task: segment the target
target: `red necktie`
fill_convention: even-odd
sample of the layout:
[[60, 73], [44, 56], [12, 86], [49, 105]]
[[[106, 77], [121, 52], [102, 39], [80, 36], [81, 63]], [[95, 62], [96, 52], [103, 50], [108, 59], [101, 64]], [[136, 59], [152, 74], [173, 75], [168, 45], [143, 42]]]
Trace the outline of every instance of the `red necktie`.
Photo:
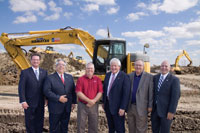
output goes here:
[[61, 79], [64, 85], [64, 79], [61, 73]]

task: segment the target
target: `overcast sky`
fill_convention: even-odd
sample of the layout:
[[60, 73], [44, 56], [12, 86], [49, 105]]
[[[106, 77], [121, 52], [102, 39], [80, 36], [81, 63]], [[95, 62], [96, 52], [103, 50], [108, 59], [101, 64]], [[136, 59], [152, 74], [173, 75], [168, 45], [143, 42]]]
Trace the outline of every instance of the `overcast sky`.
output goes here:
[[[184, 50], [186, 50], [193, 61], [193, 65], [200, 65], [200, 0], [0, 0], [0, 14], [1, 18], [0, 25], [0, 33], [4, 32], [8, 33], [47, 30], [52, 30], [62, 28], [69, 26], [87, 31], [97, 39], [105, 38], [107, 34], [107, 27], [109, 27], [112, 36], [125, 39], [127, 43], [127, 53], [139, 53], [143, 52], [143, 47], [145, 43], [149, 43], [150, 47], [147, 49], [147, 53], [150, 57], [151, 65], [155, 64], [157, 65], [161, 63], [161, 61], [167, 59], [173, 65], [177, 56]], [[77, 45], [71, 45], [66, 45], [54, 46], [55, 50], [67, 55], [72, 51], [77, 55], [81, 56], [89, 62], [90, 58], [84, 50], [83, 48]], [[180, 60], [180, 65], [187, 65], [188, 62], [185, 57]], [[4, 52], [5, 50], [1, 44], [0, 47], [0, 52]], [[25, 48], [29, 49], [30, 47]]]

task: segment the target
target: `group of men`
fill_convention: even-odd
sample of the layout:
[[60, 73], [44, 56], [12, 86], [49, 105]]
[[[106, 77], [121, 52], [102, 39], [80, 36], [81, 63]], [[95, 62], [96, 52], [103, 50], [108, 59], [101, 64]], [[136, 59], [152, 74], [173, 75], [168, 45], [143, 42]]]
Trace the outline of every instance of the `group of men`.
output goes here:
[[75, 86], [73, 78], [71, 75], [65, 73], [66, 64], [64, 60], [60, 59], [56, 60], [56, 72], [52, 74], [48, 75], [46, 70], [39, 68], [40, 60], [41, 58], [39, 54], [33, 54], [31, 57], [31, 63], [32, 67], [21, 71], [19, 85], [19, 91], [20, 103], [24, 109], [26, 130], [27, 133], [42, 133], [43, 129], [44, 113], [44, 106], [48, 104], [49, 117], [50, 133], [67, 133], [71, 110], [75, 109], [75, 105], [78, 100], [77, 123], [77, 133], [85, 133], [86, 122], [88, 118], [88, 133], [98, 133], [98, 101], [102, 98], [103, 102], [102, 107], [104, 108], [107, 120], [109, 131], [109, 133], [125, 133], [125, 112], [127, 112], [129, 133], [146, 133], [148, 128], [147, 122], [148, 120], [148, 113], [151, 113], [152, 129], [153, 133], [169, 133], [171, 124], [175, 114], [180, 94], [180, 86], [179, 79], [173, 75], [169, 73], [170, 69], [170, 65], [167, 61], [163, 61], [160, 69], [161, 73], [154, 76], [144, 71], [144, 62], [141, 60], [136, 60], [134, 65], [135, 71], [128, 75], [122, 71], [120, 71], [121, 63], [119, 59], [115, 58], [110, 60], [110, 67], [111, 71], [106, 74], [103, 85], [102, 85], [101, 79], [94, 75], [94, 63], [88, 63], [86, 66], [86, 74], [79, 78]]

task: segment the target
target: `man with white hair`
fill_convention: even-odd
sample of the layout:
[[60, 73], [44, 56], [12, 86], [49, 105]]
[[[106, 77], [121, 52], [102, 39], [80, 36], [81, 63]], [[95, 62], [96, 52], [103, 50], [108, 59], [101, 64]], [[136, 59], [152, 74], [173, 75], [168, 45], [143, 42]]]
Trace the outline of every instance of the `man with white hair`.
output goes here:
[[154, 76], [153, 83], [154, 81], [154, 91], [153, 110], [151, 116], [152, 125], [152, 129], [153, 133], [170, 133], [170, 127], [175, 114], [178, 103], [178, 101], [180, 97], [180, 82], [178, 78], [173, 75], [169, 73], [170, 69], [170, 64], [167, 62], [169, 61], [163, 61], [161, 65], [160, 70], [161, 73]]
[[74, 109], [76, 101], [75, 85], [74, 82], [73, 77], [70, 75], [65, 73], [65, 68], [66, 64], [64, 60], [62, 59], [58, 59], [56, 62], [56, 72], [48, 76], [46, 80], [45, 79], [44, 89], [44, 93], [48, 100], [49, 119], [50, 129], [50, 133], [67, 133], [68, 131], [68, 125], [70, 117], [71, 109]]
[[111, 72], [108, 72], [104, 80], [103, 91], [104, 89], [103, 98], [104, 108], [106, 115], [109, 129], [109, 133], [116, 133], [114, 132], [120, 133], [124, 133], [125, 131], [125, 124], [124, 126], [125, 120], [125, 111], [127, 108], [129, 98], [130, 88], [130, 81], [126, 73], [120, 71], [121, 63], [119, 59], [115, 58], [113, 58], [112, 60], [111, 58], [110, 64]]

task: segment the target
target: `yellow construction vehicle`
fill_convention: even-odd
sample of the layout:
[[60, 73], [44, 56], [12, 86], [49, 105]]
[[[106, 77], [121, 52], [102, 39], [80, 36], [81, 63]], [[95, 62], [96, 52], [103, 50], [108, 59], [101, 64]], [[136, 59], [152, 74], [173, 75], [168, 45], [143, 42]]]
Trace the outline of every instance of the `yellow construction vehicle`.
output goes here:
[[69, 58], [82, 64], [86, 64], [86, 62], [87, 61], [83, 60], [82, 56], [76, 56], [76, 58], [74, 58], [74, 56], [73, 52], [70, 52], [68, 56], [68, 58]]
[[182, 58], [184, 56], [188, 59], [189, 63], [187, 66], [188, 66], [188, 67], [192, 65], [192, 61], [191, 58], [190, 58], [188, 53], [184, 50], [183, 51], [183, 52], [177, 56], [176, 60], [175, 61], [174, 67], [171, 69], [177, 74], [181, 74], [181, 69], [179, 65], [179, 61], [181, 57]]
[[53, 50], [55, 49], [51, 46], [47, 46], [45, 50], [45, 53], [52, 54], [53, 53], [57, 53], [57, 52]]
[[[150, 67], [149, 58], [146, 54], [142, 54], [130, 53], [126, 56], [126, 41], [122, 39], [112, 38], [101, 39], [97, 40], [91, 35], [87, 32], [82, 30], [69, 27], [68, 27], [56, 30], [38, 31], [32, 31], [24, 33], [2, 33], [0, 39], [1, 42], [12, 59], [19, 68], [23, 70], [31, 66], [30, 65], [29, 61], [25, 58], [25, 55], [22, 50], [21, 46], [26, 46], [45, 45], [49, 45], [72, 44], [76, 44], [84, 47], [86, 51], [92, 59], [95, 66], [95, 74], [97, 75], [103, 80], [107, 71], [109, 71], [110, 67], [109, 61], [113, 58], [117, 58], [122, 62], [122, 66], [121, 69], [127, 73], [134, 71], [134, 64], [135, 60], [140, 59], [144, 60], [145, 64], [145, 71], [150, 72]], [[26, 34], [26, 36], [19, 37], [9, 38], [9, 35], [23, 35]]]
[[41, 48], [37, 47], [33, 47], [28, 51], [35, 53], [48, 53], [46, 54], [58, 53], [55, 51], [54, 50], [52, 46], [47, 46], [45, 50]]

